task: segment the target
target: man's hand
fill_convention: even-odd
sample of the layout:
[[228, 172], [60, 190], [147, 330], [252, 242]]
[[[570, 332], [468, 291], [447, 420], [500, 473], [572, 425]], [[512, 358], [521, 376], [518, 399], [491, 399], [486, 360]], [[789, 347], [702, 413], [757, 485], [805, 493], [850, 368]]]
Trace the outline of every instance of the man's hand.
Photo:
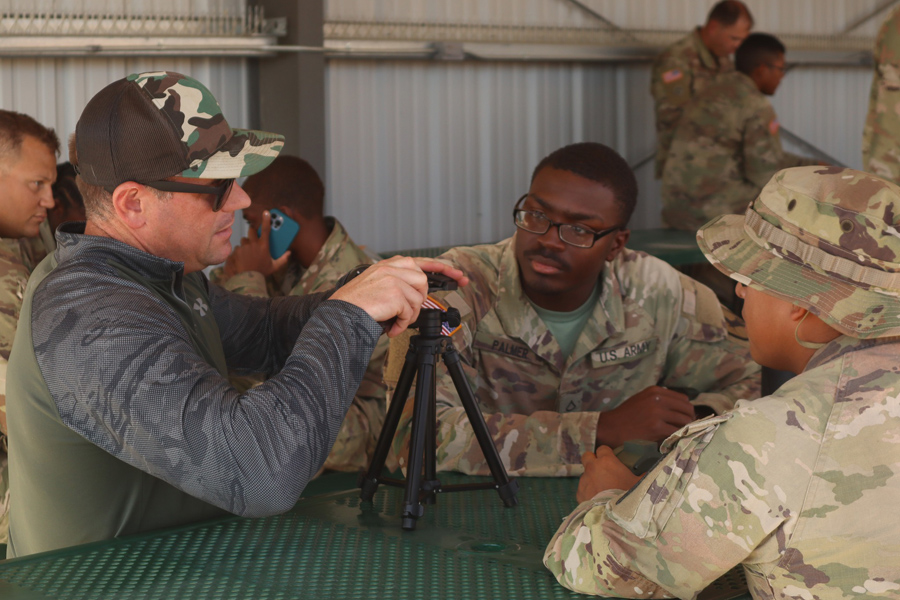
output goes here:
[[271, 259], [269, 240], [271, 232], [271, 215], [269, 211], [264, 211], [262, 217], [262, 237], [258, 236], [256, 230], [251, 227], [247, 237], [243, 238], [240, 245], [236, 247], [226, 261], [224, 268], [224, 274], [226, 278], [241, 273], [251, 271], [257, 271], [267, 276], [280, 269], [288, 263], [291, 254], [289, 250], [277, 259]]
[[580, 479], [575, 499], [580, 503], [592, 498], [599, 493], [610, 489], [627, 490], [634, 486], [640, 478], [632, 473], [615, 455], [612, 449], [607, 446], [600, 446], [595, 453], [585, 453], [582, 457], [582, 463], [584, 467], [584, 472]]
[[462, 286], [469, 282], [460, 270], [433, 259], [412, 258], [396, 256], [373, 265], [351, 280], [334, 293], [331, 298], [347, 302], [363, 309], [377, 322], [391, 322], [387, 331], [388, 337], [393, 337], [403, 332], [418, 317], [419, 311], [428, 294], [427, 276], [424, 271], [441, 273], [453, 278]]
[[597, 426], [597, 445], [603, 444], [615, 448], [630, 440], [638, 439], [660, 442], [685, 425], [695, 420], [694, 408], [686, 395], [663, 387], [651, 386], [634, 395], [617, 408], [600, 413]]

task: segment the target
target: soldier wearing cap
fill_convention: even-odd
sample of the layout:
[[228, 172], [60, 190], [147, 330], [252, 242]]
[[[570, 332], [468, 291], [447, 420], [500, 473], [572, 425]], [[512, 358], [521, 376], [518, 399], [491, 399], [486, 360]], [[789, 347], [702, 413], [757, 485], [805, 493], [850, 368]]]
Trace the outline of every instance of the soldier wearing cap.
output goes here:
[[654, 63], [651, 78], [651, 91], [655, 104], [657, 143], [655, 162], [655, 175], [657, 179], [661, 178], [676, 127], [688, 102], [721, 74], [732, 72], [734, 68], [729, 57], [747, 36], [753, 25], [753, 18], [744, 3], [736, 0], [722, 0], [711, 9], [705, 25], [696, 29], [661, 53]]
[[870, 94], [869, 108], [864, 128], [862, 148], [864, 168], [868, 171], [896, 182], [900, 182], [900, 112], [896, 109], [900, 102], [900, 6], [890, 14], [883, 24], [878, 34], [873, 54], [875, 62], [875, 69]]
[[900, 187], [879, 177], [848, 169], [800, 166], [777, 173], [743, 215], [725, 215], [710, 222], [698, 232], [698, 242], [711, 263], [738, 282], [752, 355], [762, 365], [799, 373], [770, 397], [737, 403], [733, 411], [688, 425], [663, 443], [668, 454], [639, 481], [605, 448], [584, 456], [585, 472], [579, 484], [577, 508], [564, 522], [546, 550], [545, 563], [564, 586], [585, 593], [639, 598], [692, 597], [735, 565], [742, 565], [753, 598], [896, 598], [900, 592], [900, 562], [897, 557], [900, 526], [890, 513], [900, 493], [900, 447], [898, 443], [900, 322]]
[[[466, 272], [472, 284], [438, 298], [461, 311], [462, 329], [453, 336], [466, 375], [509, 473], [532, 476], [567, 476], [581, 474], [581, 455], [603, 443], [615, 447], [636, 439], [659, 442], [700, 415], [726, 412], [740, 398], [758, 395], [758, 369], [743, 342], [729, 335], [723, 312], [713, 293], [659, 259], [626, 249], [628, 221], [636, 203], [637, 183], [626, 161], [611, 148], [595, 143], [580, 143], [557, 149], [535, 167], [528, 193], [521, 197], [513, 210], [517, 234], [497, 244], [457, 248], [440, 257]], [[449, 375], [441, 369], [437, 387], [437, 468], [443, 470], [488, 475], [487, 465]], [[402, 461], [409, 435], [396, 437], [395, 452]], [[396, 353], [392, 348], [384, 379], [388, 380]], [[411, 419], [412, 402], [408, 404], [399, 430]]]
[[[10, 361], [9, 408], [12, 503], [8, 555], [16, 556], [234, 513], [246, 516], [270, 515], [290, 509], [326, 458], [381, 332], [397, 335], [415, 317], [427, 293], [427, 278], [417, 264], [463, 279], [461, 273], [433, 262], [401, 258], [376, 264], [327, 294], [266, 300], [233, 294], [209, 283], [201, 270], [228, 258], [234, 212], [251, 204], [234, 179], [263, 170], [280, 152], [283, 141], [280, 135], [231, 128], [210, 91], [195, 79], [176, 73], [151, 71], [115, 81], [92, 98], [83, 111], [70, 144], [70, 157], [79, 170], [78, 184], [85, 201], [88, 223], [66, 223], [57, 230], [58, 250], [37, 267], [28, 285]], [[267, 382], [242, 394], [225, 379], [229, 368], [272, 374]]]
[[45, 253], [36, 238], [54, 205], [51, 188], [56, 176], [55, 160], [60, 146], [54, 130], [45, 127], [26, 114], [0, 109], [0, 188], [2, 196], [0, 215], [0, 543], [6, 543], [9, 499], [7, 456], [6, 384], [7, 364], [15, 335], [26, 284], [32, 272]]
[[[306, 161], [296, 156], [280, 155], [264, 170], [247, 178], [242, 186], [252, 200], [251, 206], [243, 210], [243, 215], [249, 226], [249, 233], [229, 257], [223, 269], [216, 269], [211, 275], [212, 280], [230, 291], [262, 297], [298, 296], [330, 290], [350, 270], [362, 264], [373, 264], [377, 259], [355, 243], [338, 220], [323, 214], [325, 187], [315, 169]], [[324, 466], [329, 470], [357, 471], [367, 466], [374, 450], [385, 417], [385, 388], [382, 378], [382, 367], [388, 343], [383, 337], [374, 351], [365, 375]], [[299, 224], [299, 231], [282, 257], [273, 260], [270, 251], [271, 209], [277, 209]]]

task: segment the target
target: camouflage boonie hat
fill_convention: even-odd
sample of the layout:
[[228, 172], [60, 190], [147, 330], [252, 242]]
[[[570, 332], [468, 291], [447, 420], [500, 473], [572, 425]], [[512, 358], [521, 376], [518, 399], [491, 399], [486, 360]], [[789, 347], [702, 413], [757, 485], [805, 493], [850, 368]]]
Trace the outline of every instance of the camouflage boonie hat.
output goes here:
[[723, 215], [706, 224], [697, 234], [698, 244], [711, 263], [727, 275], [744, 284], [807, 309], [844, 334], [857, 338], [900, 336], [900, 233], [897, 228], [900, 217], [900, 186], [873, 175], [849, 169], [810, 166], [787, 169], [776, 173], [743, 215]]
[[96, 94], [86, 106], [76, 126], [77, 161], [79, 174], [88, 183], [109, 188], [127, 181], [147, 183], [177, 175], [188, 178], [228, 179], [246, 176], [259, 172], [271, 163], [283, 148], [283, 136], [265, 132], [230, 128], [213, 94], [199, 81], [178, 73], [161, 71], [135, 74], [114, 82]]

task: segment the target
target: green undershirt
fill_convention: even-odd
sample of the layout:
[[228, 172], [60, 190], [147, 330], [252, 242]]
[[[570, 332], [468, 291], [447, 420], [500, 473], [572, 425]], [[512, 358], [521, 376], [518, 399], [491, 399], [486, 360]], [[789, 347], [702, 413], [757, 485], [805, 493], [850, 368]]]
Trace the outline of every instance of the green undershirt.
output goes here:
[[575, 310], [567, 312], [553, 311], [541, 308], [532, 302], [531, 303], [538, 315], [544, 322], [560, 346], [564, 357], [570, 356], [584, 327], [591, 315], [599, 299], [601, 288], [598, 280], [591, 295], [585, 303]]

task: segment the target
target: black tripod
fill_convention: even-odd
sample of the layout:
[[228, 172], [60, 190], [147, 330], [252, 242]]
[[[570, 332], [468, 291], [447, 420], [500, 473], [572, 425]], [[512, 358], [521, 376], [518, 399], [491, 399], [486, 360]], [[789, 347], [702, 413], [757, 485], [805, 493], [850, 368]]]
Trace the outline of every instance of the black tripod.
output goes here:
[[[393, 399], [368, 470], [360, 479], [360, 498], [365, 501], [371, 501], [380, 483], [405, 488], [402, 515], [402, 528], [408, 530], [415, 530], [416, 520], [424, 514], [422, 503], [434, 504], [438, 493], [496, 488], [505, 506], [510, 507], [517, 505], [518, 482], [509, 479], [460, 364], [460, 357], [450, 338], [441, 334], [441, 323], [446, 320], [452, 328], [460, 324], [460, 313], [453, 308], [446, 310], [423, 308], [411, 327], [419, 330], [419, 335], [412, 337]], [[436, 389], [435, 366], [439, 352], [447, 367], [495, 482], [443, 486], [436, 476], [436, 412], [435, 403]], [[406, 481], [380, 477], [388, 452], [416, 373], [417, 378]]]

